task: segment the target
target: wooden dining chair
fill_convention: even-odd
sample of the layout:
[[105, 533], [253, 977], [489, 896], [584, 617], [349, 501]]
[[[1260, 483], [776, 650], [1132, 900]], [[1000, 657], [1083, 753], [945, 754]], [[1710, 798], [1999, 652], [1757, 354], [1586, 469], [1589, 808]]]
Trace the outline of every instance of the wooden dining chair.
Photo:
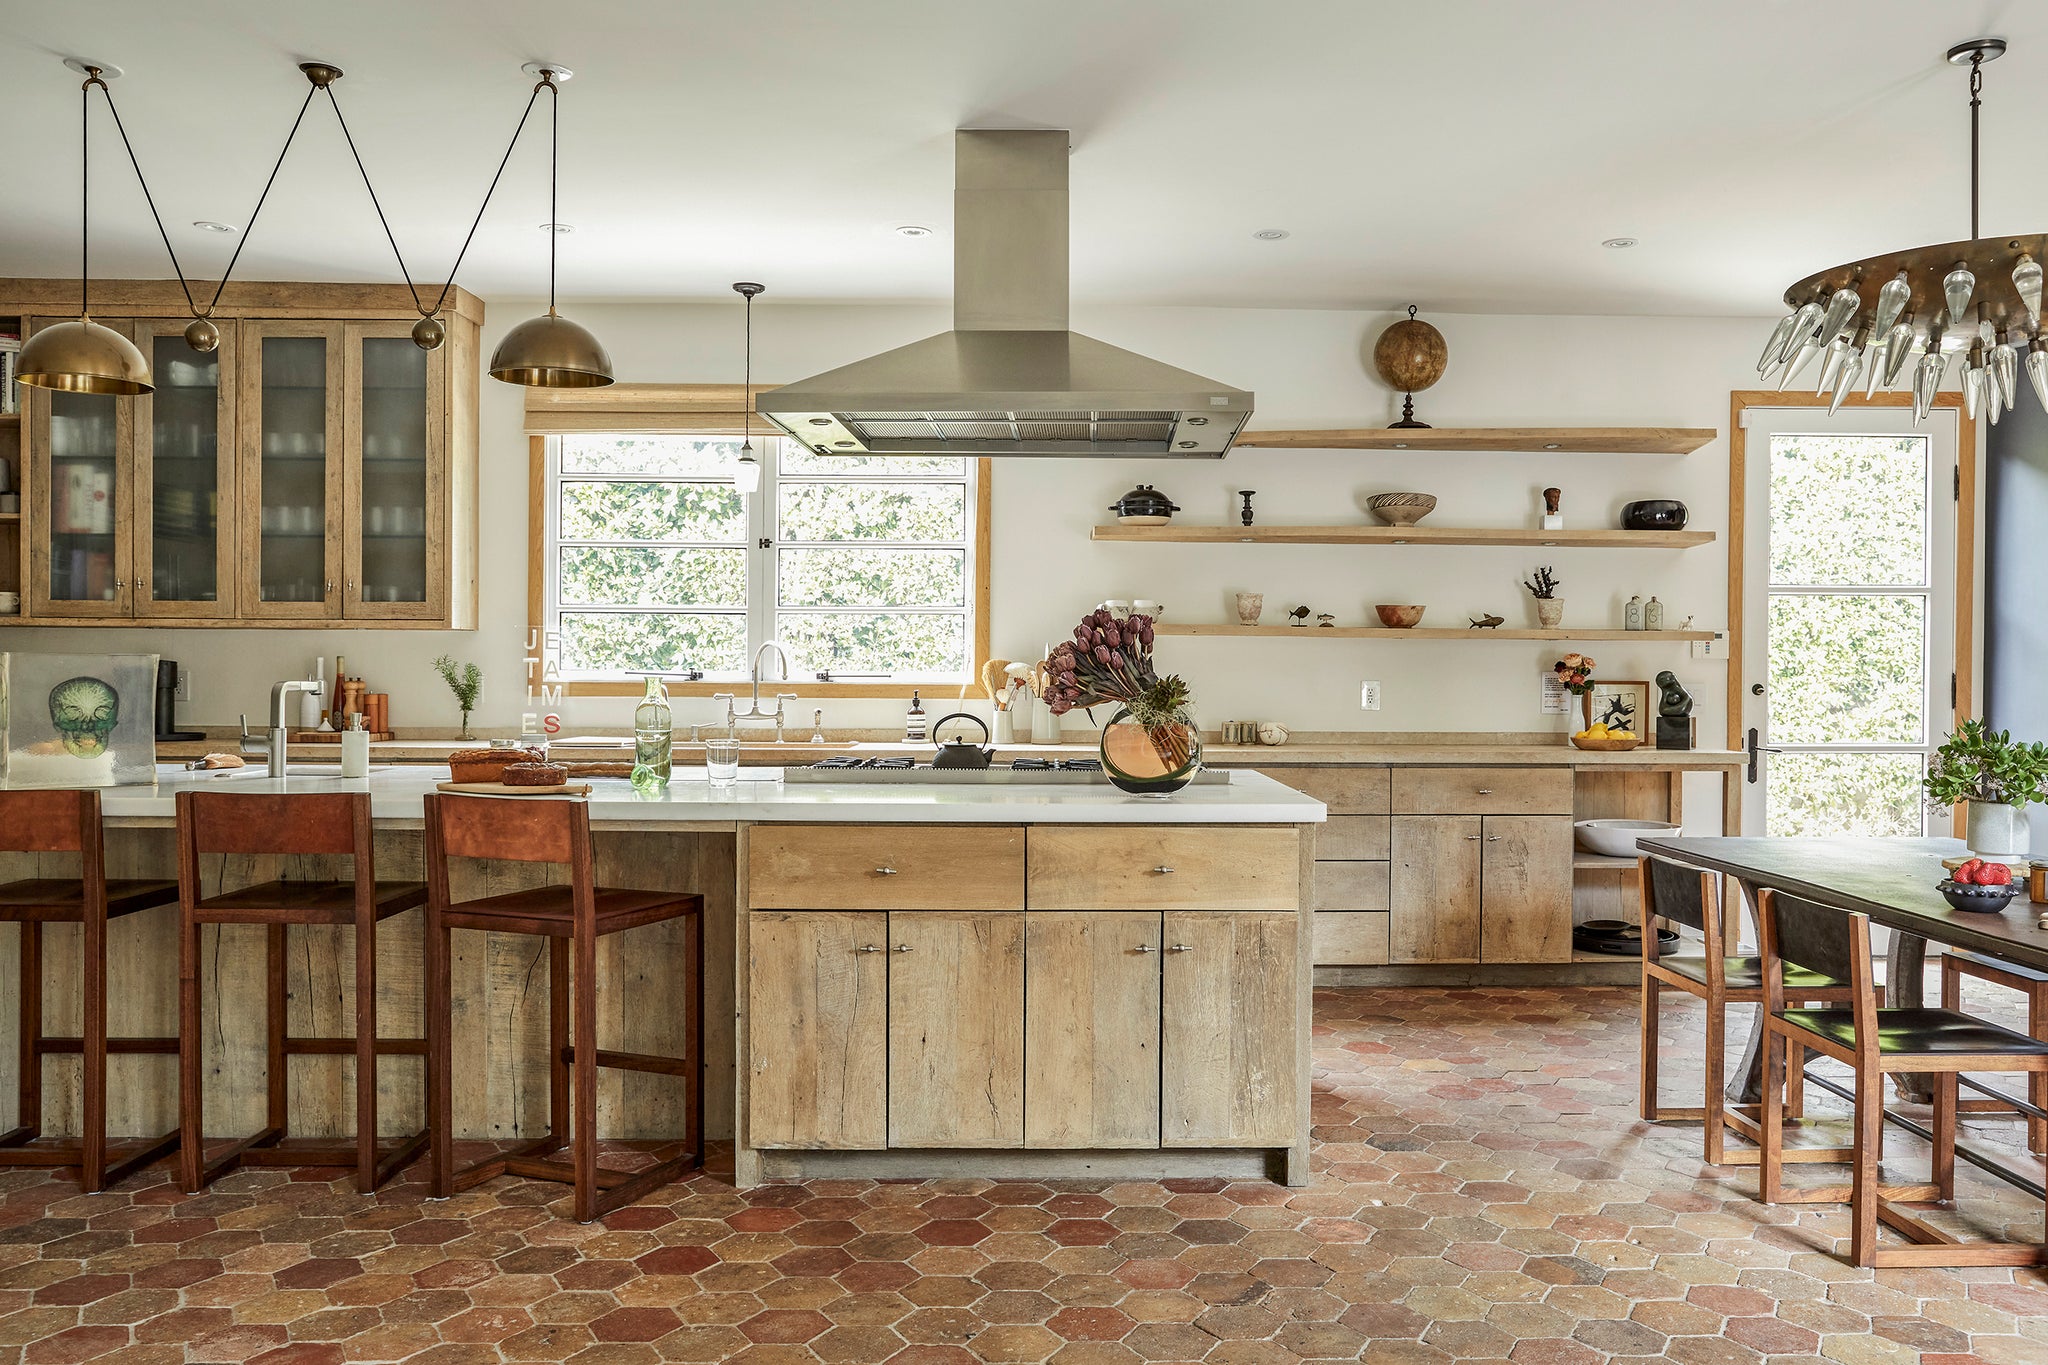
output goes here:
[[[504, 1174], [571, 1184], [576, 1221], [589, 1223], [704, 1164], [704, 996], [703, 897], [693, 893], [597, 887], [586, 801], [430, 794], [424, 797], [429, 905], [427, 960], [432, 1194], [439, 1199]], [[545, 937], [549, 946], [549, 1125], [546, 1134], [459, 1169], [454, 1165], [451, 934], [456, 929]], [[680, 918], [690, 920], [685, 958], [675, 973], [686, 994], [684, 1056], [666, 1056], [602, 1049], [597, 1041], [596, 952], [599, 937]], [[683, 1151], [637, 1172], [604, 1168], [598, 1164], [597, 1075], [604, 1068], [670, 1076], [682, 1080], [688, 1096]], [[571, 882], [456, 901], [450, 891], [449, 858], [567, 864]], [[564, 1145], [571, 1149], [567, 1164], [549, 1157]]]
[[[77, 1166], [82, 1191], [96, 1193], [177, 1148], [179, 1132], [110, 1146], [107, 1130], [107, 1063], [111, 1054], [176, 1054], [176, 1037], [109, 1037], [108, 936], [110, 921], [178, 901], [175, 880], [110, 880], [105, 875], [100, 796], [91, 790], [0, 791], [0, 853], [78, 855], [79, 877], [33, 877], [0, 884], [0, 921], [19, 925], [17, 1126], [0, 1134], [0, 1168]], [[80, 1035], [64, 1036], [45, 1033], [43, 930], [52, 923], [81, 925]], [[82, 1064], [82, 1111], [77, 1141], [41, 1142], [43, 1060], [49, 1055], [78, 1054]]]
[[[1865, 914], [1833, 912], [1767, 889], [1759, 892], [1757, 908], [1764, 976], [1766, 1043], [1760, 1195], [1763, 1203], [1848, 1203], [1852, 1210], [1849, 1261], [1860, 1267], [1951, 1267], [2048, 1265], [2048, 1243], [1962, 1242], [1907, 1212], [1900, 1204], [1954, 1200], [1958, 1075], [1967, 1072], [2048, 1073], [2048, 1043], [1948, 1008], [1880, 1008], [1873, 993], [1869, 918]], [[1775, 1101], [1783, 1096], [1788, 1068], [1810, 1050], [1850, 1067], [1854, 1078], [1854, 1146], [1851, 1184], [1787, 1190], [1782, 1181], [1783, 1121]], [[1881, 1175], [1884, 1078], [1900, 1072], [1923, 1073], [1933, 1083], [1932, 1179], [1920, 1184], [1886, 1184]], [[1847, 950], [1854, 989], [1846, 1008], [1794, 1008], [1788, 1004], [1785, 976], [1798, 965], [1810, 966], [1830, 953], [1830, 942]], [[1880, 1222], [1906, 1236], [1911, 1246], [1879, 1246]]]
[[[1762, 1131], [1756, 1111], [1728, 1104], [1725, 1094], [1726, 1013], [1730, 1004], [1760, 1004], [1763, 998], [1762, 960], [1755, 956], [1728, 956], [1718, 948], [1727, 942], [1719, 876], [1655, 856], [1638, 858], [1639, 905], [1643, 906], [1640, 1101], [1641, 1118], [1651, 1122], [1702, 1121], [1705, 1162], [1714, 1165], [1754, 1165], [1759, 1161]], [[1706, 1005], [1703, 1105], [1699, 1108], [1662, 1106], [1659, 1102], [1661, 994], [1669, 988], [1700, 999]], [[1797, 968], [1787, 972], [1788, 997], [1803, 1003], [1846, 1003], [1853, 985], [1833, 975]], [[1705, 949], [1699, 953], [1665, 954], [1658, 941], [1655, 922], [1661, 919], [1702, 934]], [[1811, 1163], [1846, 1159], [1848, 1148], [1798, 1147], [1786, 1159]], [[1803, 1101], [1796, 1076], [1785, 1099], [1794, 1118], [1803, 1112]], [[1730, 1131], [1756, 1146], [1728, 1149], [1724, 1138]]]
[[[1972, 978], [2012, 990], [2024, 997], [2027, 1013], [2027, 1034], [2038, 1040], [2048, 1041], [2048, 972], [1997, 960], [1952, 947], [1944, 947], [1941, 962], [1941, 1001], [1944, 1009], [1960, 1009], [1962, 980]], [[2025, 1113], [2028, 1149], [2037, 1155], [2048, 1151], [2048, 1121]], [[1997, 1098], [1959, 1100], [1959, 1111], [1965, 1113], [2023, 1113]], [[2027, 1099], [2035, 1109], [2048, 1109], [2048, 1073], [2027, 1077]]]
[[[425, 905], [426, 885], [417, 881], [377, 881], [368, 792], [274, 794], [182, 791], [176, 795], [181, 903], [181, 1183], [190, 1194], [240, 1165], [355, 1166], [359, 1192], [371, 1193], [419, 1152], [427, 1140], [424, 1130], [382, 1145], [378, 1135], [378, 1058], [395, 1055], [422, 1056], [426, 1040], [378, 1035], [377, 926], [384, 918]], [[260, 925], [266, 932], [266, 1118], [263, 1128], [207, 1158], [204, 1149], [200, 928], [208, 926]], [[288, 934], [291, 926], [352, 926], [354, 967], [354, 1029], [351, 1037], [297, 1037], [288, 1030]], [[291, 1139], [290, 1057], [303, 1055], [354, 1056], [356, 1133], [353, 1139]], [[214, 855], [257, 858], [348, 857], [350, 876], [266, 881], [207, 896], [201, 860]]]

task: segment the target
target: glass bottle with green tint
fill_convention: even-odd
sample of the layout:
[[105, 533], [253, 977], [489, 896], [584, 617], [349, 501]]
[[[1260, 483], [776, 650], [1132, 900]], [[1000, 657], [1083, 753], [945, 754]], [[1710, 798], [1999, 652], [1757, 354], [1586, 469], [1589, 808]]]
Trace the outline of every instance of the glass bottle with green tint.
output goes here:
[[665, 785], [671, 778], [673, 733], [671, 708], [661, 678], [649, 676], [646, 690], [635, 712], [635, 765], [630, 779], [637, 788], [651, 788]]

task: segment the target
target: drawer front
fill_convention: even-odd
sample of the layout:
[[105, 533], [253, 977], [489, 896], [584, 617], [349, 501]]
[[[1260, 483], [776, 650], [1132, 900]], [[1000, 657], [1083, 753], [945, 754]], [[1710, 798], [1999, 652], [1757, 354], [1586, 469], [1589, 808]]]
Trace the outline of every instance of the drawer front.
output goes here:
[[1569, 768], [1412, 768], [1395, 770], [1391, 787], [1396, 814], [1571, 814], [1574, 782]]
[[1390, 855], [1391, 822], [1389, 815], [1332, 816], [1325, 824], [1315, 829], [1315, 859], [1334, 861], [1365, 861], [1386, 860]]
[[1024, 894], [1024, 830], [1005, 826], [755, 825], [749, 833], [748, 902], [753, 909], [1022, 910]]
[[1310, 906], [1316, 912], [1386, 912], [1390, 907], [1390, 862], [1317, 862], [1313, 868], [1310, 892]]
[[1312, 921], [1314, 961], [1316, 965], [1384, 965], [1388, 963], [1389, 943], [1389, 916], [1385, 914], [1351, 914], [1328, 913], [1315, 915]]
[[1036, 826], [1029, 830], [1029, 906], [1034, 909], [1070, 910], [1183, 909], [1222, 910], [1294, 910], [1300, 898], [1299, 837], [1294, 829], [1209, 827], [1199, 829], [1119, 826]]
[[1304, 767], [1258, 768], [1261, 774], [1323, 802], [1332, 814], [1386, 814], [1389, 810], [1389, 770], [1384, 768]]

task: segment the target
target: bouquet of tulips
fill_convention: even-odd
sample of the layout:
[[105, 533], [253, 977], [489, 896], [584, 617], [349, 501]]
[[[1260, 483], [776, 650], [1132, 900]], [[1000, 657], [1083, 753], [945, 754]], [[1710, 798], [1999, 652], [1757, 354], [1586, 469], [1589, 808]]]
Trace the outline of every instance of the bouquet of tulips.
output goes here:
[[1181, 713], [1189, 698], [1189, 686], [1177, 674], [1161, 679], [1153, 667], [1154, 624], [1150, 616], [1134, 615], [1119, 619], [1103, 608], [1082, 617], [1071, 636], [1052, 650], [1045, 663], [1049, 679], [1044, 698], [1055, 715], [1112, 702], [1128, 709], [1134, 722], [1143, 727], [1170, 771], [1183, 766], [1190, 756], [1192, 726]]
[[1553, 668], [1563, 686], [1574, 695], [1586, 695], [1593, 683], [1593, 672], [1596, 661], [1590, 657], [1573, 651], [1554, 663]]

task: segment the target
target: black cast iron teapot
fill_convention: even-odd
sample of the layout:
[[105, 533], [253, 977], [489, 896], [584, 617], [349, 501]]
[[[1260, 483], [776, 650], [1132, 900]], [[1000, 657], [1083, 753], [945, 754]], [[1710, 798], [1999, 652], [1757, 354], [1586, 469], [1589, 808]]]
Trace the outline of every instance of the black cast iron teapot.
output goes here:
[[989, 725], [973, 713], [961, 712], [947, 715], [932, 726], [931, 732], [937, 751], [932, 767], [943, 769], [988, 769], [994, 752], [993, 748], [984, 748], [963, 738], [942, 742], [938, 738], [941, 727], [954, 720], [969, 720], [980, 728], [983, 743], [991, 739]]

